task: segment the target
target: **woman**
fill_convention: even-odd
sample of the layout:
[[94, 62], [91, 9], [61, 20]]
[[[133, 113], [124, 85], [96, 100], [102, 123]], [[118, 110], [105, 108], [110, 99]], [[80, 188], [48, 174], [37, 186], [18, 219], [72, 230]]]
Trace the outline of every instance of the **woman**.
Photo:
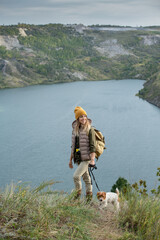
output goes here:
[[72, 147], [70, 159], [69, 164], [69, 166], [72, 170], [73, 166], [72, 160], [78, 164], [78, 166], [75, 172], [73, 177], [75, 186], [76, 194], [75, 198], [77, 198], [81, 196], [82, 188], [81, 177], [82, 177], [85, 183], [86, 191], [86, 196], [87, 200], [91, 200], [92, 198], [92, 189], [91, 178], [89, 174], [88, 169], [89, 164], [94, 166], [95, 164], [95, 134], [94, 130], [91, 126], [92, 121], [91, 120], [87, 118], [87, 114], [84, 109], [83, 110], [80, 106], [76, 107], [74, 111], [76, 120], [72, 123], [73, 130], [72, 133]]

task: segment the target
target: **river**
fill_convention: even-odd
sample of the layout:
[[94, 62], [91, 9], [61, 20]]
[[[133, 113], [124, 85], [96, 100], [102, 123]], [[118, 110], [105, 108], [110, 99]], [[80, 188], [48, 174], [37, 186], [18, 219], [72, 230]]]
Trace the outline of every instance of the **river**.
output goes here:
[[[74, 188], [72, 176], [75, 168], [71, 170], [68, 165], [71, 147], [71, 125], [74, 118], [74, 110], [75, 106], [82, 106], [93, 121], [93, 126], [102, 131], [105, 137], [107, 148], [97, 163], [98, 168], [94, 173], [99, 186], [103, 191], [109, 191], [119, 177], [124, 177], [131, 183], [142, 179], [147, 181], [148, 190], [154, 188], [157, 182], [156, 172], [158, 167], [160, 167], [160, 149], [159, 145], [160, 129], [160, 109], [137, 97], [135, 95], [143, 86], [144, 81], [140, 80], [112, 80], [108, 81], [84, 82], [69, 83], [50, 85], [32, 86], [24, 88], [10, 89], [5, 89], [0, 91], [0, 175], [0, 187], [3, 188], [12, 181], [16, 182], [21, 181], [35, 187], [44, 181], [53, 180], [62, 182], [54, 185], [52, 189], [59, 190], [63, 190], [69, 192]], [[97, 191], [94, 184], [94, 193]]]

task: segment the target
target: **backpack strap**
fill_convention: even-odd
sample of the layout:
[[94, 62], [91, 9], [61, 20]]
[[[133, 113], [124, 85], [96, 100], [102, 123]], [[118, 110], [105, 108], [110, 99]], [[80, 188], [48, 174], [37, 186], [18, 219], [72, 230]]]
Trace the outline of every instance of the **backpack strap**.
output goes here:
[[89, 129], [89, 135], [88, 133], [89, 140], [90, 152], [93, 153], [91, 152], [96, 152], [96, 139], [95, 134], [94, 127], [91, 127], [90, 131]]

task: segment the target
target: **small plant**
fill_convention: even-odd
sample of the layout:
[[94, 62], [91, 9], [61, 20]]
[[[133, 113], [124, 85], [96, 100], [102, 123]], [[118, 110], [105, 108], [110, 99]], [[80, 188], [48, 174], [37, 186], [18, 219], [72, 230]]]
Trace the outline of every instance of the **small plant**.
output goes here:
[[[147, 186], [146, 181], [142, 180], [141, 180], [137, 183], [136, 181], [133, 185], [132, 183], [132, 188], [136, 190], [136, 191], [142, 195], [147, 196], [148, 196], [147, 190]], [[156, 195], [156, 196], [160, 194], [160, 185], [156, 188], [158, 189], [152, 189], [151, 192], [152, 194]], [[160, 177], [160, 168], [157, 168], [157, 171], [156, 176], [159, 177]], [[160, 181], [160, 178], [158, 178], [158, 181]]]
[[116, 190], [117, 187], [121, 193], [122, 192], [124, 194], [125, 194], [131, 190], [131, 186], [125, 178], [119, 177], [115, 184], [112, 186], [111, 192], [115, 192]]
[[147, 192], [147, 188], [146, 181], [142, 180], [140, 180], [138, 184], [137, 182], [133, 184], [132, 185], [133, 190], [134, 189], [139, 193], [145, 196], [148, 196]]
[[[151, 193], [155, 195], [159, 195], [160, 193], [160, 185], [156, 188], [158, 189], [153, 189], [152, 188]], [[156, 176], [159, 177], [158, 180], [160, 183], [160, 168], [157, 168], [157, 172]]]

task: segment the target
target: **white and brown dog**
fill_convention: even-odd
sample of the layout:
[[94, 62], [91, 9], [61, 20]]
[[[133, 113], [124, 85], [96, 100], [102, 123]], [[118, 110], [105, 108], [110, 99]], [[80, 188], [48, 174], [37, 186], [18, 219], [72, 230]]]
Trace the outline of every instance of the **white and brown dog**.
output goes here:
[[100, 209], [102, 209], [106, 207], [107, 207], [108, 204], [113, 204], [118, 212], [119, 208], [119, 191], [117, 187], [116, 189], [116, 193], [110, 192], [99, 192], [97, 193], [97, 197], [100, 203]]

